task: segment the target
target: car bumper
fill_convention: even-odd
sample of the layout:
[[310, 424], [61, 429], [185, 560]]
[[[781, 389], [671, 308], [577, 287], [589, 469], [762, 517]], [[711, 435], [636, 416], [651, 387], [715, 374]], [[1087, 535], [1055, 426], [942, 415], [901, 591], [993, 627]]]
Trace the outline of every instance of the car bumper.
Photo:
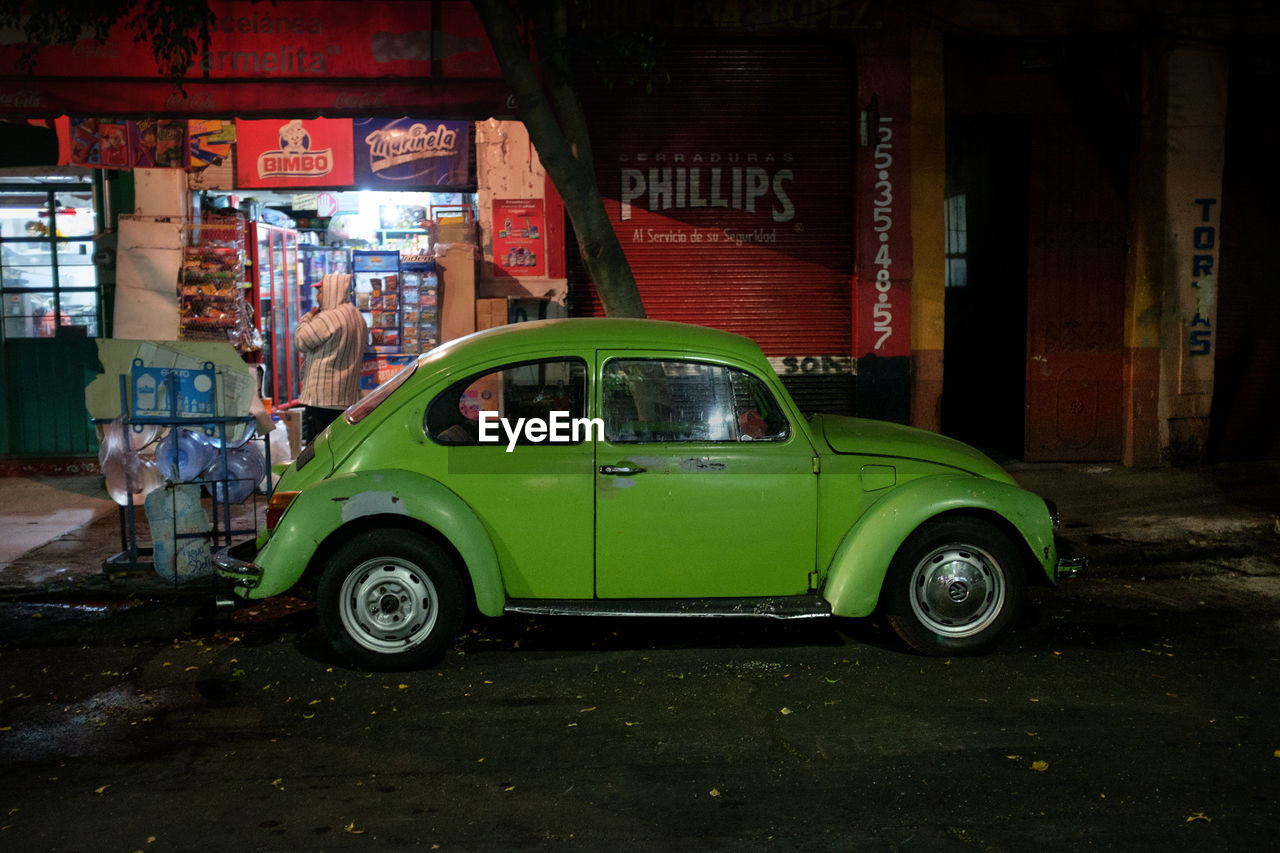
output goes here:
[[237, 589], [250, 590], [258, 586], [261, 582], [263, 570], [253, 562], [258, 550], [256, 540], [250, 539], [220, 549], [212, 558], [219, 576], [234, 582]]
[[1089, 560], [1087, 555], [1070, 542], [1057, 537], [1055, 544], [1058, 556], [1055, 574], [1056, 581], [1077, 576], [1088, 568]]
[[1049, 514], [1052, 528], [1054, 532], [1054, 542], [1057, 559], [1054, 575], [1055, 582], [1060, 580], [1077, 576], [1087, 568], [1089, 561], [1088, 556], [1070, 542], [1062, 538], [1057, 532], [1061, 525], [1061, 517], [1055, 501], [1045, 499], [1045, 504]]

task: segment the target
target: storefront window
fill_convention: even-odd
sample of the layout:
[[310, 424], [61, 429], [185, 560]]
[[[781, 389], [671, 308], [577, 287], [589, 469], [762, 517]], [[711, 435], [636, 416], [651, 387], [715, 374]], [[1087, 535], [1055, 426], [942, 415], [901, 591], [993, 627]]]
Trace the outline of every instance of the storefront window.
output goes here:
[[100, 336], [99, 293], [93, 258], [96, 217], [92, 185], [80, 183], [54, 186], [40, 183], [24, 184], [0, 184], [0, 291], [4, 338], [53, 337], [59, 327], [83, 327], [88, 337]]

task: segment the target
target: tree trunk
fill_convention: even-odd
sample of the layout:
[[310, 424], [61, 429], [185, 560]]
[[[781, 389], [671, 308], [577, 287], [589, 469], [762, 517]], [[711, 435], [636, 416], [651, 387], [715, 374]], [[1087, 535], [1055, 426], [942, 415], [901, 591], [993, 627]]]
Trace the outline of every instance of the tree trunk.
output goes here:
[[645, 317], [645, 311], [631, 269], [606, 212], [595, 174], [585, 115], [570, 78], [565, 57], [565, 0], [552, 0], [540, 6], [533, 29], [542, 75], [535, 69], [517, 27], [517, 19], [510, 0], [473, 0], [507, 81], [515, 97], [517, 115], [524, 124], [543, 165], [562, 198], [576, 234], [581, 255], [609, 317]]

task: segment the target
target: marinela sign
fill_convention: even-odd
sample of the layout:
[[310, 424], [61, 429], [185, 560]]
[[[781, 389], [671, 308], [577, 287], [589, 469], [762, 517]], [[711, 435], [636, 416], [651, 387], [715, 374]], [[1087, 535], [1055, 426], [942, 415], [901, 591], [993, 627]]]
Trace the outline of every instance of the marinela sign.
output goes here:
[[353, 126], [356, 182], [363, 186], [382, 186], [398, 189], [413, 187], [460, 187], [468, 185], [471, 143], [470, 122], [434, 120], [407, 117], [394, 119], [357, 119]]

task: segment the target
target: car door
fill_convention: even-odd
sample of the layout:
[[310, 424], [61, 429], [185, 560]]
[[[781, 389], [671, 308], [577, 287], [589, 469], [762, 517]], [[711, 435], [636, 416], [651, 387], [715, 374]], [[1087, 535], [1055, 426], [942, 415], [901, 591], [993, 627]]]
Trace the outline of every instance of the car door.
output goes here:
[[443, 481], [474, 510], [489, 532], [501, 564], [506, 595], [514, 598], [587, 599], [593, 597], [593, 480], [594, 444], [586, 430], [563, 430], [564, 436], [531, 437], [523, 428], [514, 442], [498, 419], [505, 419], [509, 427], [535, 421], [560, 424], [570, 419], [585, 420], [588, 366], [580, 357], [509, 362], [473, 374], [442, 391], [427, 407], [424, 426], [432, 441], [446, 446], [447, 466]]
[[685, 598], [796, 595], [808, 591], [814, 566], [817, 486], [813, 465], [814, 453], [802, 431], [794, 429], [767, 383], [744, 370], [674, 354], [600, 351], [597, 408], [603, 422], [603, 436], [596, 444], [596, 595], [600, 598]]

